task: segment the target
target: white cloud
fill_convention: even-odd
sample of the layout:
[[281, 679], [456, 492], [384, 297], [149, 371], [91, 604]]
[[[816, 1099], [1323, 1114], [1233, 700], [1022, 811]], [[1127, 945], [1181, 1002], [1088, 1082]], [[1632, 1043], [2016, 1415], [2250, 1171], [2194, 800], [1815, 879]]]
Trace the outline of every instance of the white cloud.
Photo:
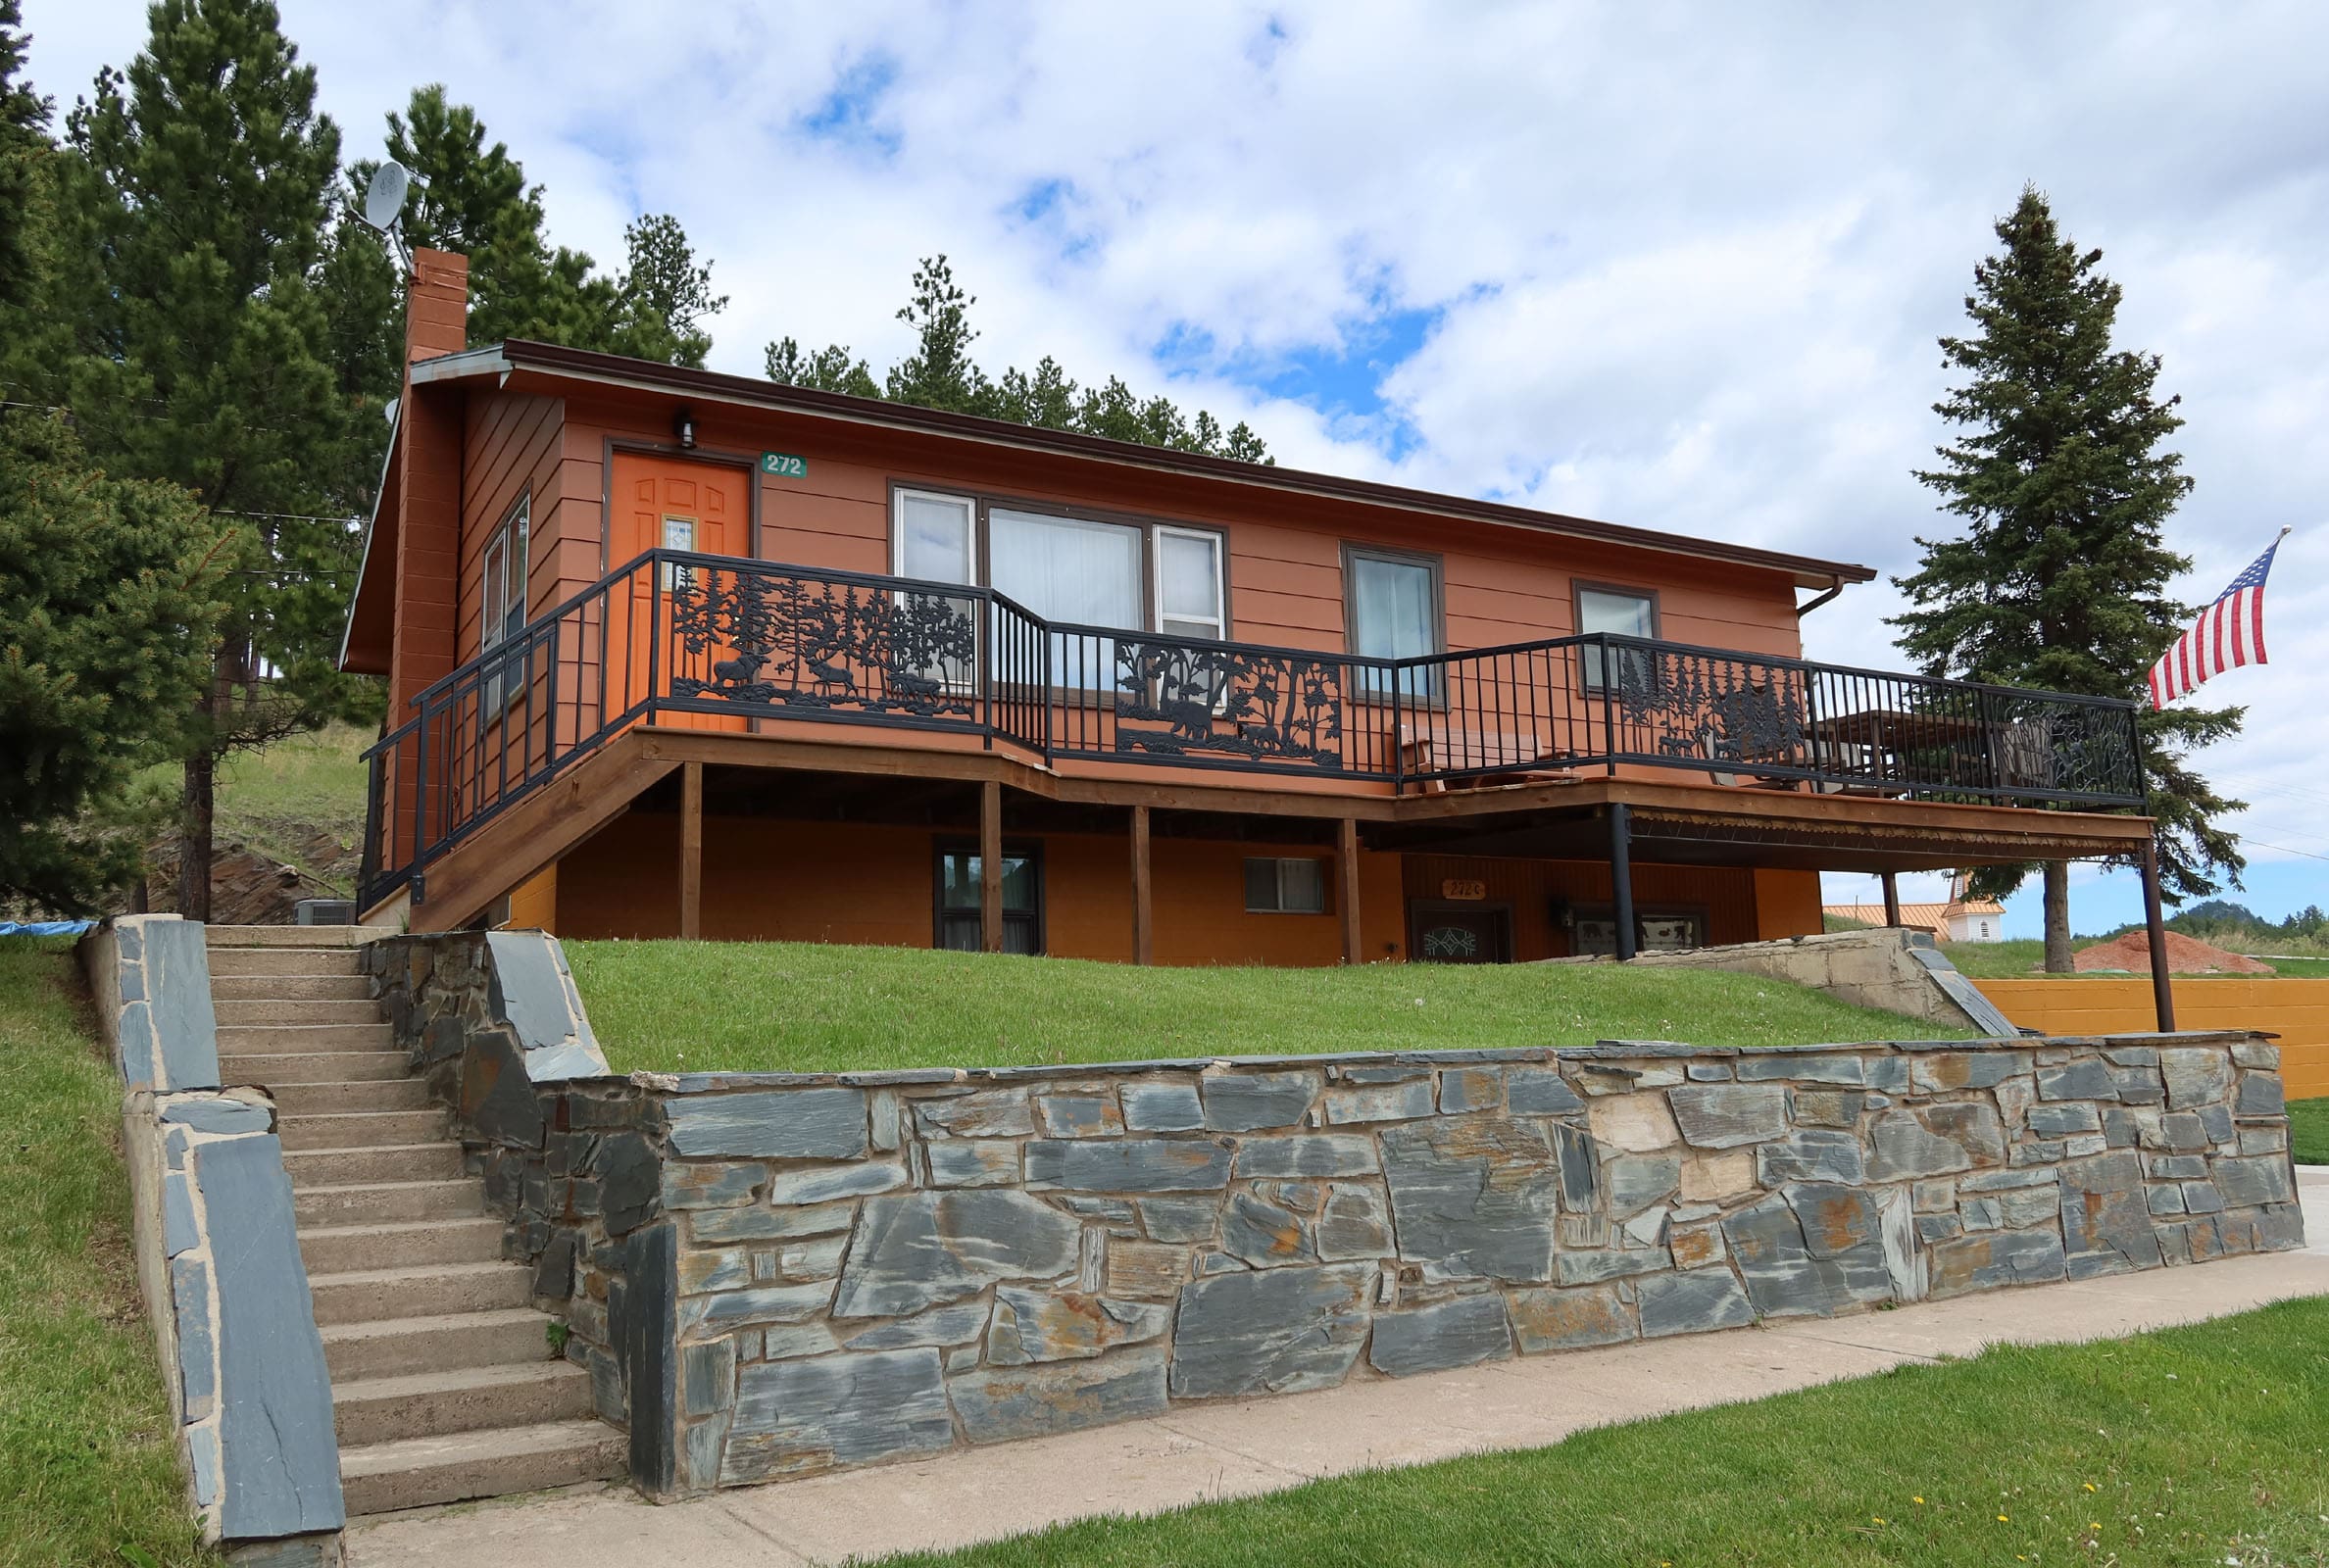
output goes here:
[[[2126, 290], [2121, 342], [2160, 352], [2190, 422], [2178, 441], [2201, 484], [2170, 529], [2197, 564], [2182, 592], [2208, 598], [2285, 522], [2319, 529], [2329, 466], [2329, 13], [2302, 4], [1904, 8], [1437, 5], [1338, 0], [1169, 7], [699, 4], [686, 14], [609, 4], [419, 4], [384, 24], [377, 9], [285, 0], [286, 19], [355, 157], [378, 150], [380, 118], [421, 81], [445, 80], [546, 182], [555, 236], [614, 262], [624, 222], [641, 211], [677, 212], [734, 301], [717, 325], [719, 368], [756, 372], [768, 337], [848, 341], [882, 365], [905, 344], [894, 312], [916, 257], [943, 248], [974, 294], [989, 360], [1027, 364], [1048, 351], [1083, 376], [1114, 372], [1256, 423], [1285, 462], [1855, 560], [1896, 572], [1914, 561], [1913, 533], [1944, 526], [1910, 474], [1942, 433], [1928, 407], [1946, 382], [1933, 338], [1951, 329], [1993, 220], [2032, 178]], [[2329, 540], [2300, 532], [2274, 575], [2275, 664], [2207, 690], [2251, 705], [2250, 734], [2208, 764], [2254, 793], [2258, 839], [2329, 853], [2314, 671], [2329, 665]], [[123, 63], [144, 35], [141, 0], [28, 0], [35, 81], [70, 102], [101, 62]], [[1806, 623], [1812, 654], [1891, 665], [1888, 587], [1858, 588]], [[1357, 351], [1307, 405], [1271, 395], [1276, 370]], [[1433, 320], [1412, 353], [1367, 367], [1385, 321]], [[842, 87], [855, 107], [826, 134], [809, 126]], [[1151, 361], [1168, 335], [1209, 352]]]

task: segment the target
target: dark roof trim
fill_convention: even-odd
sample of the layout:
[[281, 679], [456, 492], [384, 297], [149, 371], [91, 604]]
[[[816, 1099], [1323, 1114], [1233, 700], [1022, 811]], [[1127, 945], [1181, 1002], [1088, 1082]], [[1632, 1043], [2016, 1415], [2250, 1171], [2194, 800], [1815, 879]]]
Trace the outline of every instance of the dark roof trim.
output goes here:
[[1259, 488], [1366, 504], [1791, 573], [1808, 589], [1874, 579], [1873, 568], [1340, 476], [1264, 466], [811, 389], [524, 340], [512, 340], [414, 367], [415, 381], [508, 375], [526, 368], [564, 377], [743, 404], [818, 417], [946, 436]]

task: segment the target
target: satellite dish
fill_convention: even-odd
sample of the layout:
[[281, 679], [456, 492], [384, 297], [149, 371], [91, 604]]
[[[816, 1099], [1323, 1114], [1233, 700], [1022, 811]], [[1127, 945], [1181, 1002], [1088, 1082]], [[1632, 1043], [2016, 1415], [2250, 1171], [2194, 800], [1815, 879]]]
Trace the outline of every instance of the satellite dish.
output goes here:
[[371, 226], [385, 232], [394, 225], [406, 201], [411, 183], [411, 174], [400, 165], [392, 160], [383, 163], [372, 175], [364, 198], [364, 220]]

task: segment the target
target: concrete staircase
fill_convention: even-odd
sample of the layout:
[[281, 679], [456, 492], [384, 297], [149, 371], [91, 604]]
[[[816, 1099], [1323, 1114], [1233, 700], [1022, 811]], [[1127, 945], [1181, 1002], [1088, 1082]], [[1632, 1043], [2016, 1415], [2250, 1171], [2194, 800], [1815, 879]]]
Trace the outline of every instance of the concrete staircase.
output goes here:
[[467, 1171], [446, 1113], [411, 1075], [359, 967], [355, 927], [210, 927], [208, 943], [223, 1082], [267, 1087], [275, 1097], [305, 1263], [332, 1384], [346, 1510], [353, 1516], [617, 1477], [626, 1468], [624, 1435], [595, 1418], [588, 1374], [549, 1351], [550, 1318], [529, 1305], [530, 1271], [502, 1257], [502, 1222], [485, 1211], [480, 1180]]

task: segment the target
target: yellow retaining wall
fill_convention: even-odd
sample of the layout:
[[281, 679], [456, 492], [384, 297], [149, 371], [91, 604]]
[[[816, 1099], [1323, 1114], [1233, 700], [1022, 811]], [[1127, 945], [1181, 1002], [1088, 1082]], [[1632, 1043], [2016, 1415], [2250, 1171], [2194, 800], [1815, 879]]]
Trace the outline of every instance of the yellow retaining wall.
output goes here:
[[[2251, 1029], [2280, 1035], [2284, 1083], [2290, 1099], [2329, 1096], [2329, 979], [2256, 978], [2178, 978], [2173, 981], [2176, 1022], [2182, 1029]], [[1984, 979], [1973, 982], [2016, 1025], [2054, 1035], [2078, 1036], [2150, 1031], [2156, 1027], [2151, 978], [2066, 978]]]

